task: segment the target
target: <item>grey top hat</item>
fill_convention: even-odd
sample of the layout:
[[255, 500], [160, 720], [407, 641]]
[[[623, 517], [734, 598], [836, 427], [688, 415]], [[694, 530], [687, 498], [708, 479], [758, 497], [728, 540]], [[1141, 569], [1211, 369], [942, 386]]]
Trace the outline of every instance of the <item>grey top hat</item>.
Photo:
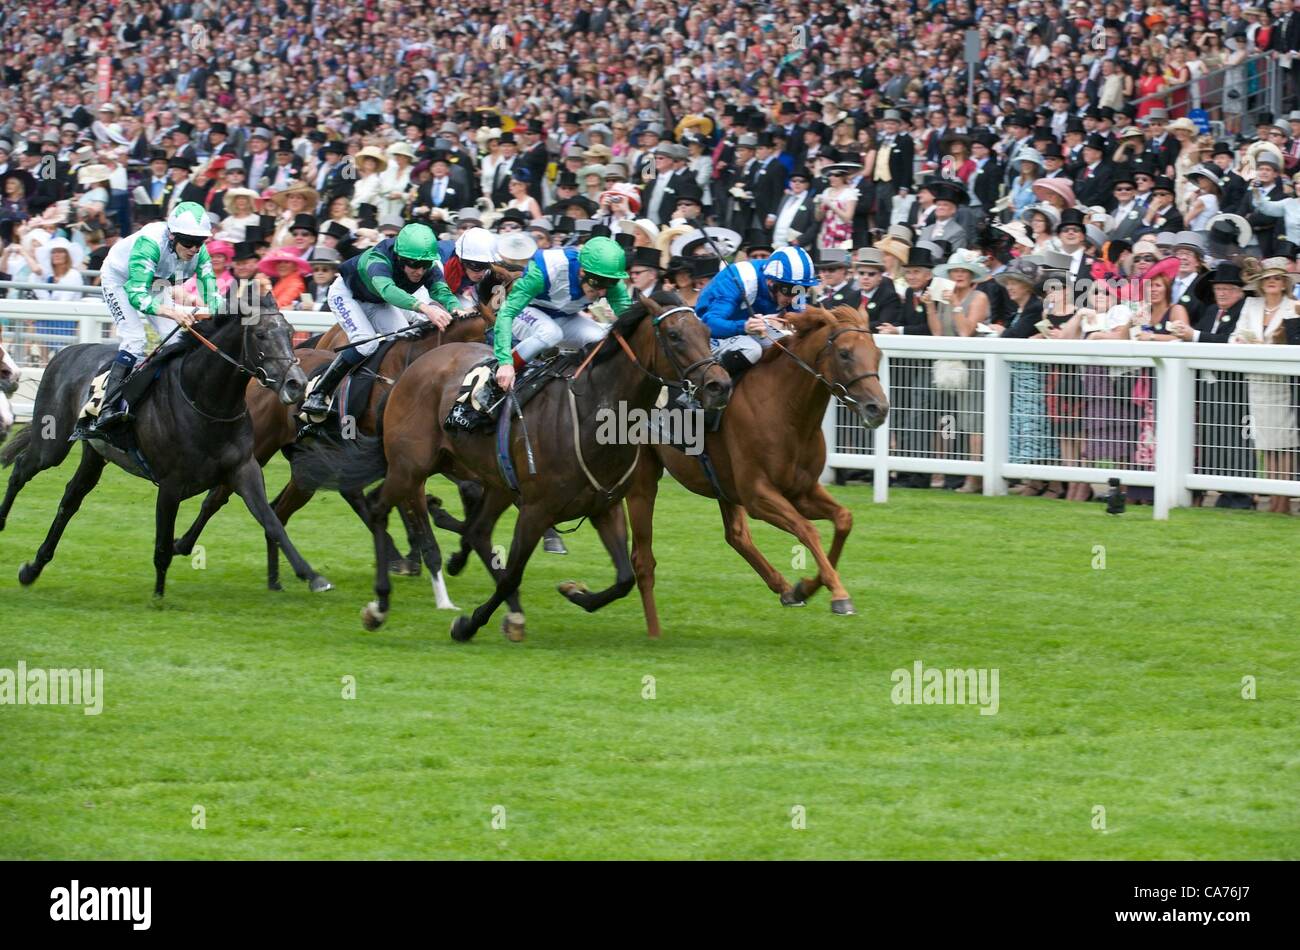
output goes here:
[[1287, 119], [1288, 122], [1300, 122], [1300, 110], [1293, 110], [1288, 114]]
[[458, 210], [456, 217], [458, 223], [469, 221], [482, 223], [482, 215], [478, 208], [474, 207], [466, 207]]
[[887, 237], [896, 239], [911, 246], [914, 239], [914, 235], [912, 229], [904, 224], [890, 225], [886, 233]]
[[882, 251], [872, 247], [863, 247], [855, 251], [852, 256], [852, 262], [856, 265], [863, 265], [884, 268], [884, 263]]
[[842, 267], [847, 266], [849, 259], [849, 254], [846, 250], [832, 248], [821, 251], [815, 265], [819, 268], [832, 267]]
[[757, 145], [757, 136], [753, 134], [746, 134], [739, 136], [736, 146], [741, 147], [755, 148]]
[[1178, 234], [1174, 232], [1167, 232], [1159, 232], [1156, 236], [1155, 243], [1158, 248], [1173, 248], [1177, 246], [1178, 240]]
[[1163, 108], [1153, 108], [1148, 111], [1144, 117], [1145, 121], [1149, 123], [1154, 120], [1164, 121], [1168, 121], [1169, 116], [1167, 110]]
[[1068, 271], [1073, 263], [1073, 259], [1071, 255], [1049, 250], [1045, 250], [1021, 259], [1037, 263], [1042, 271]]
[[[1187, 248], [1192, 250], [1202, 257], [1206, 255], [1207, 244], [1206, 235], [1188, 230], [1177, 233], [1173, 246], [1177, 248]], [[1156, 243], [1159, 247], [1159, 238]]]
[[309, 264], [324, 264], [337, 266], [342, 260], [341, 256], [337, 250], [321, 246], [317, 246], [312, 248], [306, 258]]
[[900, 111], [896, 109], [886, 109], [881, 116], [881, 121], [895, 121], [902, 122], [902, 116]]

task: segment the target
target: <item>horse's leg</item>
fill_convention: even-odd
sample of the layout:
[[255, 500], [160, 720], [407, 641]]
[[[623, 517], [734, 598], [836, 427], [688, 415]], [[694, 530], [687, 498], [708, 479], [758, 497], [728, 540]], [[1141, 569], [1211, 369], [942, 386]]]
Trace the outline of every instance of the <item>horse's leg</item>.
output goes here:
[[[371, 502], [376, 495], [372, 492], [369, 497], [359, 488], [349, 490], [340, 490], [340, 494], [358, 516], [369, 533], [371, 523], [370, 508]], [[399, 562], [403, 562], [402, 555], [398, 550], [390, 535], [386, 533], [388, 557], [392, 573], [419, 575], [418, 563], [413, 571], [398, 568]]]
[[[400, 504], [397, 509], [405, 529], [409, 547], [408, 553], [403, 557], [399, 551], [393, 566], [393, 572], [405, 576], [419, 576], [421, 568], [421, 560], [423, 549], [420, 529], [416, 521], [423, 520], [427, 525], [428, 519], [427, 511], [423, 514], [416, 513], [414, 504]], [[423, 491], [417, 494], [422, 503], [424, 498]], [[398, 551], [394, 543], [394, 552]]]
[[191, 554], [199, 536], [211, 519], [229, 500], [230, 492], [226, 486], [217, 486], [210, 490], [205, 497], [198, 515], [184, 536], [174, 542], [173, 551], [175, 556], [187, 556]]
[[41, 471], [59, 465], [67, 455], [67, 451], [60, 446], [53, 451], [54, 458], [44, 458], [41, 449], [45, 447], [43, 442], [37, 443], [38, 436], [35, 429], [30, 425], [25, 429], [20, 431], [9, 445], [11, 451], [19, 451], [13, 461], [13, 469], [10, 475], [3, 501], [0, 501], [0, 531], [4, 530], [6, 521], [17, 495], [33, 477]]
[[[828, 557], [829, 562], [835, 569], [853, 524], [852, 512], [840, 503], [820, 484], [815, 484], [814, 489], [796, 501], [796, 506], [801, 514], [810, 521], [829, 520], [834, 524], [834, 535]], [[796, 584], [794, 593], [802, 600], [806, 600], [818, 591], [821, 586], [821, 577], [803, 578]]]
[[[291, 516], [307, 504], [314, 495], [314, 491], [304, 489], [294, 480], [293, 475], [273, 500], [269, 503], [282, 528], [286, 525]], [[267, 533], [267, 586], [269, 590], [278, 591], [283, 589], [279, 579], [279, 544]]]
[[409, 514], [411, 526], [421, 556], [430, 573], [437, 609], [460, 610], [449, 598], [441, 570], [442, 562], [441, 553], [431, 526], [423, 492], [416, 492], [409, 504], [411, 510]]
[[[489, 493], [483, 489], [475, 502], [473, 518], [466, 524], [461, 543], [463, 551], [474, 551], [478, 554], [490, 576], [498, 582], [504, 574], [504, 566], [497, 563], [497, 555], [491, 543], [493, 529], [504, 511], [513, 504], [513, 496], [507, 493]], [[526, 622], [517, 588], [506, 596], [506, 601], [510, 611], [503, 620], [502, 629], [505, 636], [515, 642], [522, 641], [526, 634]]]
[[802, 601], [793, 596], [792, 587], [786, 578], [766, 559], [753, 542], [744, 508], [720, 499], [719, 504], [724, 524], [726, 540], [750, 565], [773, 592], [780, 595], [782, 604], [788, 606], [802, 605]]
[[387, 530], [388, 520], [392, 505], [382, 489], [388, 486], [387, 478], [378, 495], [372, 494], [367, 500], [372, 538], [375, 555], [375, 580], [374, 585], [375, 599], [362, 608], [361, 615], [364, 628], [371, 631], [379, 629], [386, 620], [390, 607], [391, 582], [389, 578], [390, 567], [388, 548], [391, 543]]
[[855, 612], [847, 591], [841, 583], [838, 573], [827, 557], [816, 529], [795, 507], [791, 502], [769, 485], [759, 485], [746, 501], [746, 507], [754, 516], [794, 535], [813, 555], [817, 562], [822, 583], [831, 591], [832, 599], [831, 610], [837, 614], [851, 614]]
[[78, 510], [84, 498], [96, 485], [106, 464], [105, 459], [91, 447], [85, 445], [81, 460], [76, 471], [67, 484], [54, 519], [45, 539], [32, 562], [25, 563], [20, 569], [18, 579], [25, 586], [35, 582], [45, 567], [53, 558], [60, 539], [68, 523]]
[[645, 452], [635, 472], [626, 499], [627, 510], [632, 534], [632, 561], [647, 626], [647, 635], [651, 638], [660, 638], [661, 630], [654, 593], [656, 563], [653, 551], [653, 518], [659, 478], [663, 467], [652, 453]]
[[486, 493], [482, 486], [471, 480], [456, 481], [465, 517], [463, 522], [458, 522], [438, 506], [434, 509], [433, 518], [435, 525], [462, 535], [461, 545], [447, 562], [447, 573], [455, 577], [462, 571], [473, 549], [466, 539], [465, 534], [468, 526], [477, 516], [483, 506]]
[[169, 491], [160, 486], [156, 502], [156, 520], [154, 562], [156, 577], [154, 593], [155, 603], [160, 602], [164, 595], [166, 575], [173, 557], [174, 535], [176, 521], [180, 500]]
[[559, 585], [560, 592], [568, 599], [589, 612], [593, 612], [626, 595], [637, 582], [628, 550], [627, 526], [622, 503], [619, 502], [592, 516], [591, 520], [616, 567], [616, 579], [614, 584], [602, 591], [592, 593], [581, 583], [570, 581]]
[[468, 617], [459, 617], [452, 623], [451, 634], [454, 640], [464, 642], [471, 638], [491, 617], [499, 605], [518, 589], [527, 563], [549, 523], [549, 516], [537, 506], [528, 506], [521, 509], [516, 525], [511, 548], [505, 568], [498, 578], [494, 593]]
[[323, 576], [316, 573], [300, 554], [289, 539], [283, 526], [267, 499], [262, 471], [256, 460], [250, 457], [243, 462], [231, 476], [228, 484], [244, 501], [250, 512], [263, 528], [268, 542], [268, 548], [273, 543], [280, 547], [293, 568], [296, 576], [309, 582], [309, 588], [313, 593], [332, 589], [332, 584]]

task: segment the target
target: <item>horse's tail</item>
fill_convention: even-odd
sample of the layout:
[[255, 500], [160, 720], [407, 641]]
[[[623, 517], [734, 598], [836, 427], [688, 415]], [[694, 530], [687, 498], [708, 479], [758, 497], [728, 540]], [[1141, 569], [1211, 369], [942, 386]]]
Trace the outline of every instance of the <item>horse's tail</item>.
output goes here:
[[18, 458], [29, 446], [32, 439], [33, 427], [28, 425], [16, 433], [0, 450], [0, 468], [10, 467]]
[[381, 437], [358, 434], [351, 438], [342, 438], [336, 435], [326, 434], [288, 445], [283, 450], [291, 465], [294, 479], [302, 488], [313, 491], [324, 487], [347, 491], [365, 488], [386, 476], [387, 466]]

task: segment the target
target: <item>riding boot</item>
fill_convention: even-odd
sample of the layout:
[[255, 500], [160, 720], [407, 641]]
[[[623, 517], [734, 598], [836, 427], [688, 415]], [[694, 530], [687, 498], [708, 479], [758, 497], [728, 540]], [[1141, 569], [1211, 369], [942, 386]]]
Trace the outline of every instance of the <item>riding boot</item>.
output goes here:
[[568, 555], [568, 551], [563, 541], [558, 532], [551, 528], [546, 530], [543, 537], [543, 547], [546, 554]]
[[336, 357], [319, 379], [316, 386], [308, 397], [302, 402], [301, 413], [312, 418], [325, 415], [329, 408], [329, 400], [341, 382], [356, 365], [346, 359], [346, 352]]
[[122, 390], [134, 366], [134, 360], [129, 362], [119, 359], [113, 362], [105, 386], [105, 393], [99, 415], [84, 430], [85, 437], [89, 439], [97, 438], [108, 439], [107, 433], [118, 425], [128, 422], [132, 418], [129, 406], [122, 396]]

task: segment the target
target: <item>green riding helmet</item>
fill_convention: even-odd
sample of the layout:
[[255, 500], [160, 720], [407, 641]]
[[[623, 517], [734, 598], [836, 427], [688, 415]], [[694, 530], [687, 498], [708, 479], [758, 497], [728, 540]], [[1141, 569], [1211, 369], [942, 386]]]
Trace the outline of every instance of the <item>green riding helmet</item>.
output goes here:
[[396, 236], [395, 248], [397, 255], [407, 260], [431, 262], [438, 258], [436, 235], [431, 228], [421, 223], [412, 223], [404, 226]]
[[581, 248], [579, 254], [579, 265], [583, 271], [598, 276], [613, 279], [625, 279], [629, 276], [626, 271], [626, 256], [622, 247], [613, 238], [598, 236], [590, 239]]

